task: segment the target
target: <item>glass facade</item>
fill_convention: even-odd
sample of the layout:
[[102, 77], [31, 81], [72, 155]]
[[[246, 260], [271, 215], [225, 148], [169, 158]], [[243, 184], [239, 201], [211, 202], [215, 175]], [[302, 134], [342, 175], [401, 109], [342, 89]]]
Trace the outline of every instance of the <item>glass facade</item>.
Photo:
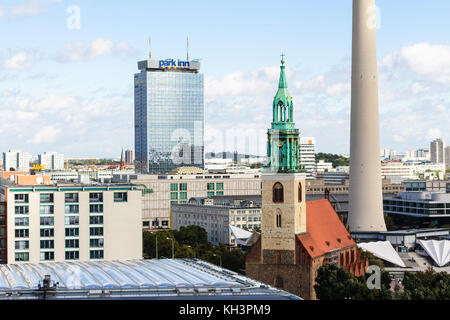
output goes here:
[[135, 75], [135, 132], [136, 168], [138, 172], [156, 174], [169, 172], [175, 168], [182, 166], [191, 166], [204, 167], [204, 142], [203, 138], [204, 122], [204, 76], [196, 70], [188, 69], [177, 69], [171, 70], [154, 68], [142, 68], [140, 63], [141, 72]]

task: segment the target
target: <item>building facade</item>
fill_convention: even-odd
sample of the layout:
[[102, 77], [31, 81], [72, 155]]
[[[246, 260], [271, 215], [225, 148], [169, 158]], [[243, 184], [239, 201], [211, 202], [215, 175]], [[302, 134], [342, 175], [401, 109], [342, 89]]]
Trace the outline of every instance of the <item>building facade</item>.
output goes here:
[[125, 150], [125, 160], [126, 164], [134, 164], [135, 157], [134, 152], [134, 150]]
[[142, 61], [137, 64], [140, 72], [134, 75], [135, 91], [135, 163], [137, 172], [154, 174], [167, 173], [177, 167], [184, 165], [204, 167], [204, 75], [199, 73], [200, 63], [196, 61], [183, 61], [170, 59], [160, 61], [154, 60]]
[[3, 165], [4, 171], [10, 171], [11, 169], [15, 171], [20, 171], [29, 172], [30, 168], [30, 163], [32, 159], [32, 156], [28, 153], [20, 151], [11, 150], [8, 152], [4, 152], [3, 155]]
[[177, 204], [186, 204], [189, 199], [201, 197], [245, 195], [254, 195], [261, 194], [261, 174], [219, 174], [200, 173], [196, 174], [172, 174], [166, 175], [114, 174], [113, 183], [131, 183], [144, 189], [142, 209], [143, 228], [170, 228], [170, 214], [171, 206]]
[[431, 162], [437, 164], [437, 163], [441, 164], [445, 163], [444, 148], [445, 147], [444, 142], [442, 139], [436, 139], [432, 141], [431, 140], [430, 146]]
[[38, 161], [39, 165], [43, 166], [46, 170], [54, 171], [59, 170], [63, 170], [65, 169], [64, 156], [65, 155], [54, 152], [46, 152], [43, 154], [39, 154], [38, 157]]
[[315, 138], [313, 137], [300, 137], [300, 164], [306, 171], [310, 172], [315, 170], [316, 168], [315, 149]]
[[75, 185], [62, 187], [54, 186], [33, 186], [3, 185], [0, 190], [4, 196], [6, 204], [6, 231], [7, 263], [11, 263], [53, 261], [58, 262], [71, 260], [88, 261], [95, 260], [138, 259], [142, 258], [142, 247], [141, 192], [131, 185], [113, 186], [89, 186]]
[[398, 196], [384, 199], [384, 212], [391, 215], [399, 215], [423, 218], [446, 218], [450, 219], [450, 193], [439, 191], [434, 192], [430, 191], [408, 191], [404, 192], [400, 192]]
[[213, 198], [205, 198], [199, 199], [193, 198], [186, 204], [177, 204], [172, 206], [171, 213], [171, 228], [174, 230], [180, 230], [180, 228], [192, 225], [196, 225], [206, 229], [208, 236], [208, 241], [215, 245], [222, 244], [229, 246], [235, 246], [236, 242], [231, 232], [230, 225], [250, 230], [261, 229], [261, 205], [253, 202], [249, 202], [237, 198], [232, 200], [228, 203], [216, 203]]

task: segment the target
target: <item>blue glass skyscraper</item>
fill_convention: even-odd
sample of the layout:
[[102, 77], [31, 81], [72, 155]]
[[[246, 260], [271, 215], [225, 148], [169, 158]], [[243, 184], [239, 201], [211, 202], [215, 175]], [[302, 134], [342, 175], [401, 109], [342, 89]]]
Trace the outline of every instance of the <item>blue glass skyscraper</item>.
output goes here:
[[167, 173], [180, 166], [191, 166], [204, 167], [204, 75], [199, 73], [200, 65], [199, 61], [184, 61], [172, 59], [164, 60], [150, 60], [138, 62], [139, 73], [134, 75], [135, 89], [135, 162], [137, 172], [155, 174]]

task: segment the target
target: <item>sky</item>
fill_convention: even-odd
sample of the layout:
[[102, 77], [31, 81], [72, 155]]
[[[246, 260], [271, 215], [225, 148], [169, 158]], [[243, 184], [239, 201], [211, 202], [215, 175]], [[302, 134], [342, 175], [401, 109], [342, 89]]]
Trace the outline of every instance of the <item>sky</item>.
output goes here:
[[[152, 55], [153, 59], [182, 58], [186, 57], [186, 36], [190, 39], [189, 57], [200, 59], [205, 80], [205, 152], [238, 151], [262, 155], [266, 153], [266, 133], [272, 119], [272, 102], [277, 89], [281, 53], [285, 53], [288, 86], [294, 101], [294, 118], [302, 136], [315, 136], [317, 152], [349, 154], [352, 0], [284, 0], [172, 1], [168, 2], [145, 0], [1, 0], [0, 8], [0, 151], [15, 149], [37, 154], [49, 151], [64, 153], [67, 158], [94, 157], [118, 158], [121, 150], [134, 147], [134, 114], [133, 75], [138, 72], [137, 61], [148, 59], [149, 51], [148, 36], [152, 38]], [[378, 0], [377, 48], [379, 73], [381, 146], [403, 152], [429, 147], [430, 140], [440, 137], [450, 144], [450, 18], [450, 0]]]

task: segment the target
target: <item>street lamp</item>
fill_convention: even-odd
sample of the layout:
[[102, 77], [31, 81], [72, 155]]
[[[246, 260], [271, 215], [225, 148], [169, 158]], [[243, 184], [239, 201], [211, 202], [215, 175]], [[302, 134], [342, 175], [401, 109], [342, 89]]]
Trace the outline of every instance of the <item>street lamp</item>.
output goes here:
[[158, 259], [158, 237], [156, 233], [155, 237], [156, 247], [155, 245], [156, 251], [156, 259]]
[[192, 249], [193, 249], [194, 254], [194, 258], [196, 258], [196, 248], [191, 247], [193, 246], [188, 245], [186, 246]]
[[220, 255], [214, 254], [212, 255], [218, 257], [219, 257], [220, 261], [220, 267], [222, 267], [222, 259]]
[[173, 241], [172, 242], [172, 259], [174, 259], [174, 239], [167, 237], [166, 239]]

